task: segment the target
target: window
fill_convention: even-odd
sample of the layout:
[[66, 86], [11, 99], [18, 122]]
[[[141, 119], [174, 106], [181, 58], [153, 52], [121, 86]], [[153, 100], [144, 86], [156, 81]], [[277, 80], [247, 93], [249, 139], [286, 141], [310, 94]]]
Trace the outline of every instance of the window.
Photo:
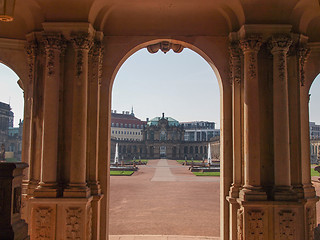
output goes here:
[[125, 127], [127, 127], [127, 124], [125, 124]]
[[135, 128], [135, 124], [133, 124], [133, 128]]
[[116, 123], [117, 128], [119, 125], [119, 123]]
[[121, 122], [120, 127], [123, 127], [123, 124]]
[[112, 134], [114, 134], [114, 131], [112, 131]]
[[112, 123], [111, 125], [113, 128], [114, 124], [114, 123]]
[[131, 128], [131, 124], [129, 124], [129, 128]]

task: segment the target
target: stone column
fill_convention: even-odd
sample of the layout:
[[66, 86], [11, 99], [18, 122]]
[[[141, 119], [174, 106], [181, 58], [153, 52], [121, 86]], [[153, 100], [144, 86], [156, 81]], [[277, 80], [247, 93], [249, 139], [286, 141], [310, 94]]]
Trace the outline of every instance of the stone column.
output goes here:
[[43, 111], [42, 151], [41, 160], [41, 176], [40, 183], [34, 194], [35, 197], [57, 197], [58, 195], [57, 173], [58, 151], [58, 132], [59, 110], [59, 96], [60, 74], [60, 54], [64, 47], [64, 42], [60, 34], [53, 34], [51, 35], [44, 35], [43, 41], [45, 49], [45, 62], [46, 66], [44, 78], [44, 88]]
[[274, 172], [275, 176], [274, 197], [275, 200], [287, 200], [293, 198], [294, 196], [291, 185], [290, 170], [290, 152], [289, 129], [289, 113], [288, 90], [287, 65], [287, 53], [292, 42], [290, 38], [286, 35], [274, 35], [271, 40], [272, 48], [271, 52], [273, 55], [273, 114], [274, 136]]
[[70, 173], [70, 178], [68, 186], [65, 190], [63, 195], [66, 197], [88, 197], [90, 193], [86, 183], [86, 165], [87, 133], [87, 107], [88, 85], [88, 53], [92, 43], [91, 37], [86, 33], [79, 33], [73, 35], [71, 39], [75, 52], [75, 73], [73, 87], [73, 104], [72, 121], [71, 125], [72, 131], [71, 154]]
[[241, 192], [241, 198], [244, 200], [248, 200], [252, 199], [257, 200], [263, 200], [267, 198], [261, 187], [260, 164], [260, 124], [259, 111], [260, 113], [259, 104], [259, 90], [258, 67], [258, 54], [261, 44], [261, 38], [257, 35], [252, 35], [245, 39], [240, 41], [240, 45], [243, 51], [244, 57], [244, 134], [243, 132], [244, 138], [244, 186]]
[[236, 240], [238, 236], [237, 232], [237, 228], [231, 227], [237, 225], [237, 213], [239, 208], [239, 204], [236, 200], [239, 196], [239, 191], [242, 184], [242, 128], [241, 126], [243, 122], [241, 115], [242, 104], [241, 87], [241, 50], [238, 42], [231, 42], [229, 47], [230, 57], [230, 70], [231, 74], [232, 94], [232, 108], [233, 116], [232, 120], [233, 144], [233, 182], [231, 187], [229, 193], [228, 201], [231, 203], [230, 208], [230, 239]]
[[89, 53], [89, 62], [88, 97], [88, 117], [87, 126], [88, 124], [87, 133], [87, 173], [88, 187], [90, 188], [93, 199], [91, 204], [92, 208], [92, 239], [99, 239], [100, 225], [99, 221], [101, 213], [101, 199], [103, 196], [101, 193], [101, 189], [98, 176], [98, 171], [99, 165], [98, 160], [99, 144], [99, 136], [100, 124], [99, 120], [100, 110], [100, 92], [101, 80], [102, 68], [103, 52], [103, 48], [101, 40], [102, 36], [99, 40], [95, 41], [94, 40], [94, 44]]

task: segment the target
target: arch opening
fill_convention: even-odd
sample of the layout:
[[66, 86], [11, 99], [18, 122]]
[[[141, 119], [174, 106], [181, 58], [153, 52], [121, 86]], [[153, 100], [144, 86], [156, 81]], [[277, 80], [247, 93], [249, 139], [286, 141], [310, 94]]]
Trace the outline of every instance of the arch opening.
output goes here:
[[[147, 55], [152, 56], [149, 52], [157, 52], [154, 56], [159, 56], [164, 58], [171, 54], [179, 56], [166, 48], [165, 50], [166, 56], [161, 52], [162, 46], [158, 47], [159, 41], [152, 41], [140, 45], [128, 52], [118, 65], [112, 76], [113, 94], [111, 116], [111, 133], [116, 134], [117, 132], [118, 136], [111, 136], [111, 148], [110, 163], [112, 164], [116, 156], [116, 144], [118, 144], [120, 149], [128, 149], [128, 146], [135, 146], [142, 151], [135, 155], [135, 151], [132, 152], [124, 151], [118, 157], [122, 166], [128, 166], [129, 162], [134, 162], [138, 164], [139, 160], [147, 162], [147, 166], [143, 165], [139, 166], [139, 170], [129, 177], [126, 183], [126, 178], [111, 177], [110, 229], [111, 235], [136, 233], [134, 234], [141, 234], [198, 235], [204, 235], [196, 231], [192, 234], [188, 233], [179, 226], [172, 228], [165, 224], [159, 227], [166, 230], [157, 233], [157, 228], [151, 224], [151, 232], [146, 230], [130, 222], [130, 213], [126, 215], [127, 226], [135, 226], [136, 229], [125, 229], [125, 227], [119, 227], [119, 222], [125, 219], [119, 220], [120, 211], [116, 211], [115, 208], [119, 208], [118, 202], [124, 203], [122, 194], [133, 196], [134, 193], [125, 191], [124, 189], [134, 189], [134, 179], [139, 177], [139, 171], [142, 176], [150, 174], [145, 172], [149, 165], [155, 168], [157, 173], [157, 166], [163, 164], [167, 167], [172, 175], [171, 162], [175, 165], [177, 169], [183, 169], [189, 176], [198, 178], [190, 172], [187, 165], [180, 165], [180, 163], [202, 166], [207, 166], [207, 157], [208, 159], [207, 146], [213, 138], [215, 141], [219, 139], [220, 131], [216, 132], [206, 130], [221, 126], [210, 125], [210, 121], [203, 121], [199, 115], [198, 119], [193, 118], [189, 119], [175, 120], [175, 112], [164, 109], [159, 109], [176, 103], [184, 103], [178, 92], [183, 92], [182, 84], [193, 86], [193, 90], [197, 91], [194, 85], [201, 84], [199, 80], [197, 81], [195, 76], [181, 82], [177, 81], [178, 78], [183, 78], [180, 72], [187, 71], [179, 66], [186, 64], [182, 60], [175, 62], [180, 64], [173, 66], [162, 67], [158, 65], [155, 69], [151, 67], [151, 63], [147, 60], [141, 68], [136, 63], [135, 55]], [[206, 112], [215, 111], [220, 113], [220, 91], [222, 88], [221, 80], [219, 74], [213, 77], [212, 70], [216, 73], [218, 72], [213, 63], [204, 53], [197, 49], [196, 53], [207, 66], [210, 70], [211, 74], [210, 80], [215, 81], [211, 78], [216, 78], [218, 83], [214, 92], [210, 86], [212, 95], [217, 95], [217, 100], [215, 101], [204, 99], [210, 94], [207, 83], [203, 84], [200, 93], [200, 97], [196, 97], [194, 92], [187, 92], [186, 97], [190, 99], [200, 98], [202, 102], [188, 107], [189, 110], [200, 108], [202, 105], [211, 107], [206, 107]], [[117, 85], [121, 80], [121, 71], [132, 61], [132, 73], [129, 77], [131, 81], [127, 81], [123, 91], [121, 92], [117, 90]], [[135, 221], [141, 222], [143, 218], [136, 219], [138, 215], [147, 220], [148, 210], [151, 199], [144, 195], [143, 190], [139, 191], [146, 199], [140, 201], [146, 201], [142, 209], [134, 208]], [[184, 47], [182, 53], [193, 54], [195, 47], [179, 41], [168, 41], [166, 39], [162, 40], [173, 45], [177, 52], [181, 52], [180, 46]], [[139, 109], [142, 100], [135, 102], [116, 104], [115, 95], [119, 96], [117, 99], [133, 101], [136, 95], [145, 95], [145, 102], [151, 102], [151, 105], [144, 106]], [[219, 221], [219, 207], [220, 201], [219, 198], [209, 201], [214, 209], [211, 211], [203, 210], [210, 213], [215, 212], [216, 216], [214, 221]], [[168, 82], [164, 80], [158, 80], [166, 78], [161, 74], [172, 71], [170, 70], [176, 70], [175, 81]], [[150, 71], [154, 74], [149, 78], [156, 78], [157, 81], [150, 80], [139, 85], [139, 81], [144, 77], [144, 73]], [[219, 196], [219, 181], [215, 179], [215, 185], [214, 190], [210, 191], [210, 195]], [[135, 117], [141, 118], [139, 122], [131, 123], [119, 119], [127, 117], [130, 118]], [[160, 182], [155, 173], [151, 173], [150, 178], [150, 182], [155, 183]], [[130, 123], [132, 128], [134, 124], [141, 133], [132, 135], [133, 130], [128, 130]], [[219, 223], [217, 223], [214, 233], [209, 233], [208, 236], [219, 236]], [[121, 207], [124, 212], [127, 207], [133, 207], [134, 203], [127, 202]], [[163, 181], [173, 183], [185, 181], [176, 181], [180, 177], [173, 176], [169, 181]], [[208, 188], [214, 181], [211, 176], [206, 178], [211, 178], [208, 182], [204, 181]], [[168, 201], [175, 206], [174, 200], [179, 200], [179, 196], [175, 196]], [[196, 199], [191, 197], [190, 201], [197, 205], [202, 199]], [[125, 186], [120, 182], [125, 182], [128, 186], [123, 188], [121, 192], [118, 191], [120, 185]], [[164, 130], [166, 125], [176, 129], [173, 131]], [[157, 96], [150, 90], [156, 89], [161, 93]], [[187, 217], [182, 214], [176, 213], [180, 219]], [[140, 87], [141, 91], [136, 90], [135, 85]], [[166, 98], [170, 98], [171, 102], [165, 102]], [[194, 189], [202, 189], [201, 184]], [[158, 99], [162, 100], [162, 104], [156, 101]], [[216, 122], [220, 120], [219, 113]], [[143, 189], [142, 182], [138, 182]], [[117, 126], [124, 129], [115, 129]], [[143, 115], [143, 111], [149, 112]], [[189, 130], [185, 135], [185, 129]], [[199, 204], [204, 207], [205, 203]], [[171, 209], [167, 206], [166, 211]], [[179, 123], [183, 121], [183, 126]], [[167, 141], [170, 141], [170, 145], [168, 145]], [[195, 184], [200, 180], [195, 180]], [[175, 208], [170, 210], [175, 212]], [[148, 46], [149, 54], [146, 48]], [[148, 223], [150, 229], [150, 220]], [[127, 110], [131, 108], [131, 112]], [[193, 113], [193, 117], [197, 114]], [[180, 225], [184, 225], [182, 221]], [[199, 227], [200, 225], [194, 224]]]

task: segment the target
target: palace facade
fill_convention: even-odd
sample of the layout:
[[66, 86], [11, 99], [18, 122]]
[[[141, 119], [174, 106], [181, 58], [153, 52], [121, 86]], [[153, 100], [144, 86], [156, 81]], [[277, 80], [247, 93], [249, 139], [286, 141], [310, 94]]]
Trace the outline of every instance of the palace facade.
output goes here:
[[[115, 135], [112, 135], [111, 142], [111, 159], [113, 159], [115, 155], [115, 146], [118, 142], [119, 150], [119, 159], [157, 159], [161, 158], [176, 159], [191, 159], [198, 160], [207, 158], [207, 147], [209, 143], [218, 142], [219, 137], [212, 138], [194, 139], [186, 140], [186, 134], [188, 137], [189, 133], [184, 128], [184, 124], [180, 123], [176, 120], [170, 117], [165, 117], [163, 112], [162, 117], [156, 117], [146, 122], [141, 121], [141, 123], [145, 123], [140, 131], [141, 135], [135, 135], [143, 137], [140, 139], [120, 138]], [[120, 119], [131, 119], [134, 115], [132, 111], [131, 115], [124, 111]], [[112, 123], [119, 125], [118, 120], [113, 118], [113, 116], [117, 116], [112, 112]], [[133, 125], [132, 123], [130, 128], [123, 130], [131, 132]], [[214, 128], [214, 122], [211, 125], [211, 130], [218, 130]], [[140, 121], [137, 117], [135, 121]]]

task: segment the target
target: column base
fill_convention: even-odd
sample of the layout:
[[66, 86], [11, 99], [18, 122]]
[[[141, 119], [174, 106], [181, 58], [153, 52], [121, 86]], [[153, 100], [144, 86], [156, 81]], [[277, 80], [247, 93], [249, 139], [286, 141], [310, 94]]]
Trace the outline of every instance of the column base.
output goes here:
[[55, 198], [59, 196], [59, 188], [57, 184], [58, 183], [45, 183], [41, 182], [38, 187], [34, 190], [33, 196], [35, 197], [44, 198], [42, 197], [49, 198]]
[[86, 198], [90, 196], [90, 190], [86, 184], [70, 184], [64, 189], [63, 196], [63, 197], [74, 198]]
[[306, 199], [310, 198], [314, 198], [316, 196], [316, 192], [315, 189], [311, 183], [307, 183], [309, 184], [303, 184], [303, 188], [304, 198]]
[[303, 186], [301, 185], [294, 185], [293, 184], [292, 189], [296, 194], [298, 199], [303, 199], [304, 195], [304, 193]]
[[30, 227], [30, 235], [31, 239], [48, 239], [52, 240], [57, 239], [85, 239], [92, 240], [92, 208], [91, 204], [93, 197], [87, 198], [31, 198], [30, 201], [31, 210]]
[[275, 187], [272, 192], [275, 201], [293, 201], [298, 199], [296, 194], [292, 189], [292, 187], [288, 186], [275, 186]]
[[239, 194], [239, 198], [244, 201], [260, 201], [267, 200], [267, 195], [265, 191], [260, 187], [259, 187], [252, 186], [246, 185], [240, 190]]

